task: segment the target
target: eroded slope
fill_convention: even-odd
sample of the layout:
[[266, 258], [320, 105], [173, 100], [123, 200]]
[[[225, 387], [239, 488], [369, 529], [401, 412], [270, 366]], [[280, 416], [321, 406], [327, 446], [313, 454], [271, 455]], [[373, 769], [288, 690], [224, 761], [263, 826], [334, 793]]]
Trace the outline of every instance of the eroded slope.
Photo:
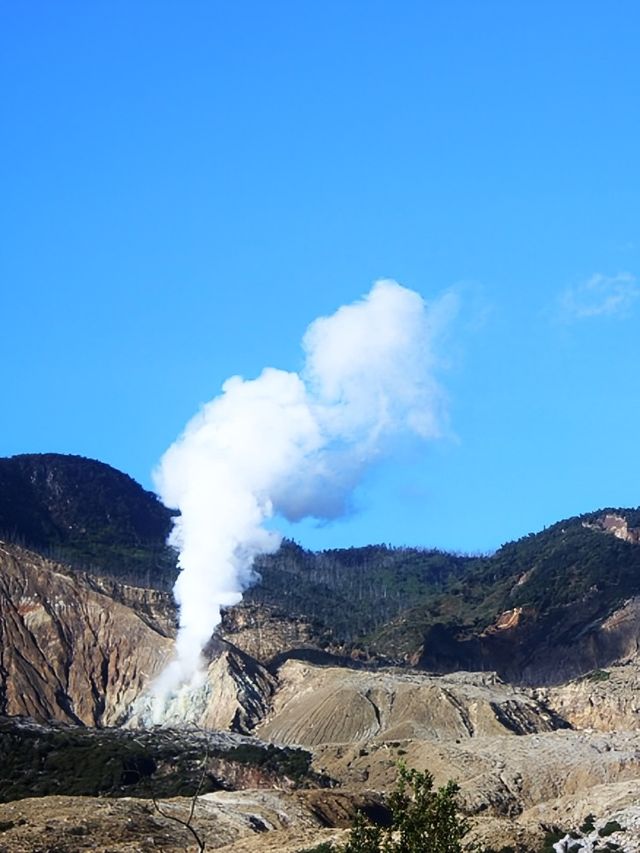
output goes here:
[[[9, 715], [26, 715], [42, 721], [52, 720], [102, 726], [122, 724], [172, 656], [174, 627], [164, 594], [102, 580], [77, 573], [16, 546], [0, 542], [0, 712]], [[207, 676], [192, 706], [169, 708], [165, 722], [188, 722], [214, 729], [248, 730], [265, 713], [268, 699], [274, 688], [273, 677], [259, 664], [223, 642], [210, 648]]]

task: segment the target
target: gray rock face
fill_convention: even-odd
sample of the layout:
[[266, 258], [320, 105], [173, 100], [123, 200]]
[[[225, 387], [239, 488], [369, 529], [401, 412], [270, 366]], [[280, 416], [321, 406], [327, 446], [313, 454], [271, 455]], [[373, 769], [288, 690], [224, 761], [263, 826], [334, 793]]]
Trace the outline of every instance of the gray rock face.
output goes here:
[[576, 728], [603, 732], [610, 731], [633, 731], [640, 730], [640, 660], [635, 656], [629, 660], [603, 670], [597, 670], [582, 678], [559, 687], [536, 691], [536, 695]]
[[[459, 673], [437, 676], [407, 669], [355, 669], [288, 660], [272, 672], [226, 641], [212, 642], [207, 652], [207, 667], [198, 686], [170, 698], [160, 715], [163, 726], [196, 725], [201, 728], [251, 732], [268, 741], [311, 748], [315, 767], [340, 782], [346, 803], [370, 789], [382, 793], [394, 787], [399, 759], [416, 768], [432, 772], [438, 785], [452, 778], [460, 782], [462, 806], [474, 821], [476, 836], [497, 850], [508, 845], [519, 851], [539, 851], [547, 830], [576, 831], [591, 813], [598, 831], [614, 821], [624, 828], [609, 837], [627, 851], [640, 851], [640, 664], [636, 653], [640, 631], [640, 603], [633, 598], [597, 626], [597, 633], [626, 655], [618, 664], [562, 686], [530, 689], [508, 685], [493, 673]], [[17, 547], [0, 543], [0, 713], [91, 725], [143, 725], [154, 711], [148, 688], [173, 654], [174, 613], [167, 595], [68, 572], [64, 567]], [[296, 851], [328, 839], [315, 817], [318, 806], [295, 811], [293, 795], [280, 798], [279, 810], [294, 809], [290, 824], [275, 819], [269, 795], [221, 796], [206, 799], [198, 806], [204, 825], [216, 801], [211, 827], [223, 820], [242, 830], [221, 833], [228, 853], [264, 850]], [[303, 623], [285, 627], [272, 615], [247, 610], [227, 623], [245, 646], [271, 659], [282, 643], [305, 644], [307, 633]], [[67, 826], [74, 826], [74, 803], [57, 801], [48, 809], [43, 802], [25, 800], [12, 812], [40, 827], [55, 823], [55, 810], [65, 808]], [[175, 826], [154, 818], [145, 822], [149, 851], [157, 841], [167, 849], [179, 849], [185, 838], [173, 841]], [[83, 820], [97, 839], [108, 831], [110, 817], [106, 810], [93, 829], [89, 813]], [[10, 838], [18, 846], [28, 836], [16, 817]], [[515, 608], [505, 619], [501, 632], [518, 628]], [[127, 849], [125, 840], [112, 840], [108, 849]], [[14, 820], [8, 805], [1, 816], [8, 823]], [[243, 819], [245, 805], [250, 809], [255, 823]], [[149, 816], [142, 801], [134, 809]], [[174, 809], [185, 811], [190, 805], [182, 801]], [[266, 826], [259, 835], [251, 826]], [[214, 831], [208, 846], [216, 847]]]
[[269, 718], [257, 729], [261, 736], [284, 743], [312, 747], [324, 744], [351, 744], [374, 739], [385, 740], [427, 739], [436, 741], [459, 740], [497, 734], [519, 734], [550, 731], [567, 725], [543, 704], [528, 693], [503, 684], [494, 674], [464, 673], [441, 677], [400, 670], [349, 670], [333, 667], [316, 667], [291, 659], [278, 672], [280, 685]]
[[275, 678], [256, 661], [225, 643], [220, 643], [205, 670], [195, 684], [186, 685], [163, 701], [154, 696], [152, 691], [141, 694], [134, 703], [125, 722], [128, 727], [144, 727], [155, 725], [170, 727], [180, 727], [186, 724], [212, 731], [220, 730], [247, 733], [254, 729], [267, 713], [271, 697], [275, 691], [277, 683]]
[[[15, 546], [0, 544], [0, 700], [2, 713], [31, 715], [34, 719], [79, 722], [89, 725], [112, 725], [121, 721], [131, 703], [169, 657], [173, 641], [129, 607], [96, 590], [81, 576], [69, 574], [63, 567]], [[147, 601], [148, 609], [153, 610], [153, 601]]]
[[[16, 546], [0, 543], [0, 712], [9, 715], [28, 715], [35, 719], [81, 723], [92, 726], [115, 726], [127, 720], [135, 701], [142, 704], [150, 684], [171, 659], [173, 647], [173, 615], [165, 594], [71, 573], [63, 567]], [[189, 720], [207, 728], [246, 731], [263, 716], [274, 685], [273, 678], [257, 662], [226, 644], [213, 648], [202, 689], [190, 697], [183, 708], [177, 699], [167, 711], [167, 721]]]

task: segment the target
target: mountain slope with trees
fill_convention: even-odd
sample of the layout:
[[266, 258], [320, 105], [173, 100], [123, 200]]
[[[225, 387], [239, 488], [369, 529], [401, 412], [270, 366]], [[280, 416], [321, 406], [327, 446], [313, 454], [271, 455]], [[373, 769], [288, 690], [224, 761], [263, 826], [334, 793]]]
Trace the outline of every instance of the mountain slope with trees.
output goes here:
[[[469, 557], [434, 550], [373, 545], [367, 547], [311, 552], [287, 540], [277, 553], [256, 561], [256, 582], [245, 594], [243, 607], [268, 613], [271, 622], [305, 621], [306, 646], [363, 658], [407, 663], [436, 671], [463, 669], [497, 669], [504, 677], [536, 681], [559, 677], [576, 675], [624, 655], [637, 634], [635, 619], [620, 617], [614, 628], [602, 626], [640, 597], [640, 509], [606, 509], [566, 520], [503, 546], [495, 554]], [[160, 590], [170, 590], [176, 576], [175, 552], [165, 544], [174, 514], [128, 476], [100, 462], [76, 456], [37, 454], [0, 459], [0, 536], [97, 575]], [[225, 621], [233, 642], [235, 629], [233, 614]]]
[[165, 544], [171, 528], [172, 514], [153, 493], [146, 491], [127, 475], [101, 462], [79, 456], [56, 454], [26, 454], [0, 459], [0, 538], [27, 547], [53, 559], [66, 562], [80, 569], [108, 575], [143, 586], [170, 589], [175, 577], [175, 554]]

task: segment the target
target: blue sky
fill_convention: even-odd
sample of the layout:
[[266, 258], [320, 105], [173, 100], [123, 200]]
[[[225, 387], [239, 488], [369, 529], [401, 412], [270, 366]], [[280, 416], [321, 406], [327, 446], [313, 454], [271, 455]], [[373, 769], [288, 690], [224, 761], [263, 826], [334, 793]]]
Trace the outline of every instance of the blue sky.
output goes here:
[[301, 365], [300, 339], [309, 321], [361, 296], [376, 278], [390, 277], [432, 299], [453, 291], [460, 307], [442, 346], [440, 380], [448, 395], [449, 435], [374, 470], [356, 496], [357, 513], [328, 527], [291, 530], [304, 544], [320, 548], [379, 541], [481, 551], [570, 515], [603, 506], [640, 504], [638, 333], [640, 313], [640, 72], [637, 61], [640, 8], [636, 2], [363, 2], [70, 2], [5, 4], [0, 15], [0, 74], [3, 118], [0, 372], [2, 384], [1, 454], [43, 451], [72, 452], [103, 459], [150, 487], [150, 470], [193, 413], [232, 373], [253, 377], [266, 365], [295, 370]]

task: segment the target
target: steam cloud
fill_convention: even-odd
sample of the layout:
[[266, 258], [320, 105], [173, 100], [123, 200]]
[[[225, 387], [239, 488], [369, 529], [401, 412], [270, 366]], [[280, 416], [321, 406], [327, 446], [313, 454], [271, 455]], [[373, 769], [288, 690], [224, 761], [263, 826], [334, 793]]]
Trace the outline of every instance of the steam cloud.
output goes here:
[[197, 684], [202, 666], [201, 653], [221, 619], [221, 608], [238, 603], [252, 579], [252, 562], [257, 555], [277, 551], [282, 537], [264, 525], [274, 514], [296, 521], [308, 516], [330, 520], [346, 512], [349, 496], [367, 466], [383, 452], [394, 435], [413, 434], [426, 439], [438, 436], [442, 397], [434, 377], [434, 342], [447, 311], [445, 299], [428, 307], [420, 295], [390, 280], [381, 280], [362, 300], [341, 308], [331, 316], [318, 318], [309, 326], [302, 342], [306, 360], [300, 374], [266, 367], [253, 381], [234, 376], [224, 383], [221, 395], [206, 403], [164, 455], [154, 475], [156, 486], [164, 503], [179, 510], [169, 542], [179, 550], [179, 575], [174, 591], [180, 614], [175, 658], [154, 686], [157, 697], [165, 697], [183, 684]]

